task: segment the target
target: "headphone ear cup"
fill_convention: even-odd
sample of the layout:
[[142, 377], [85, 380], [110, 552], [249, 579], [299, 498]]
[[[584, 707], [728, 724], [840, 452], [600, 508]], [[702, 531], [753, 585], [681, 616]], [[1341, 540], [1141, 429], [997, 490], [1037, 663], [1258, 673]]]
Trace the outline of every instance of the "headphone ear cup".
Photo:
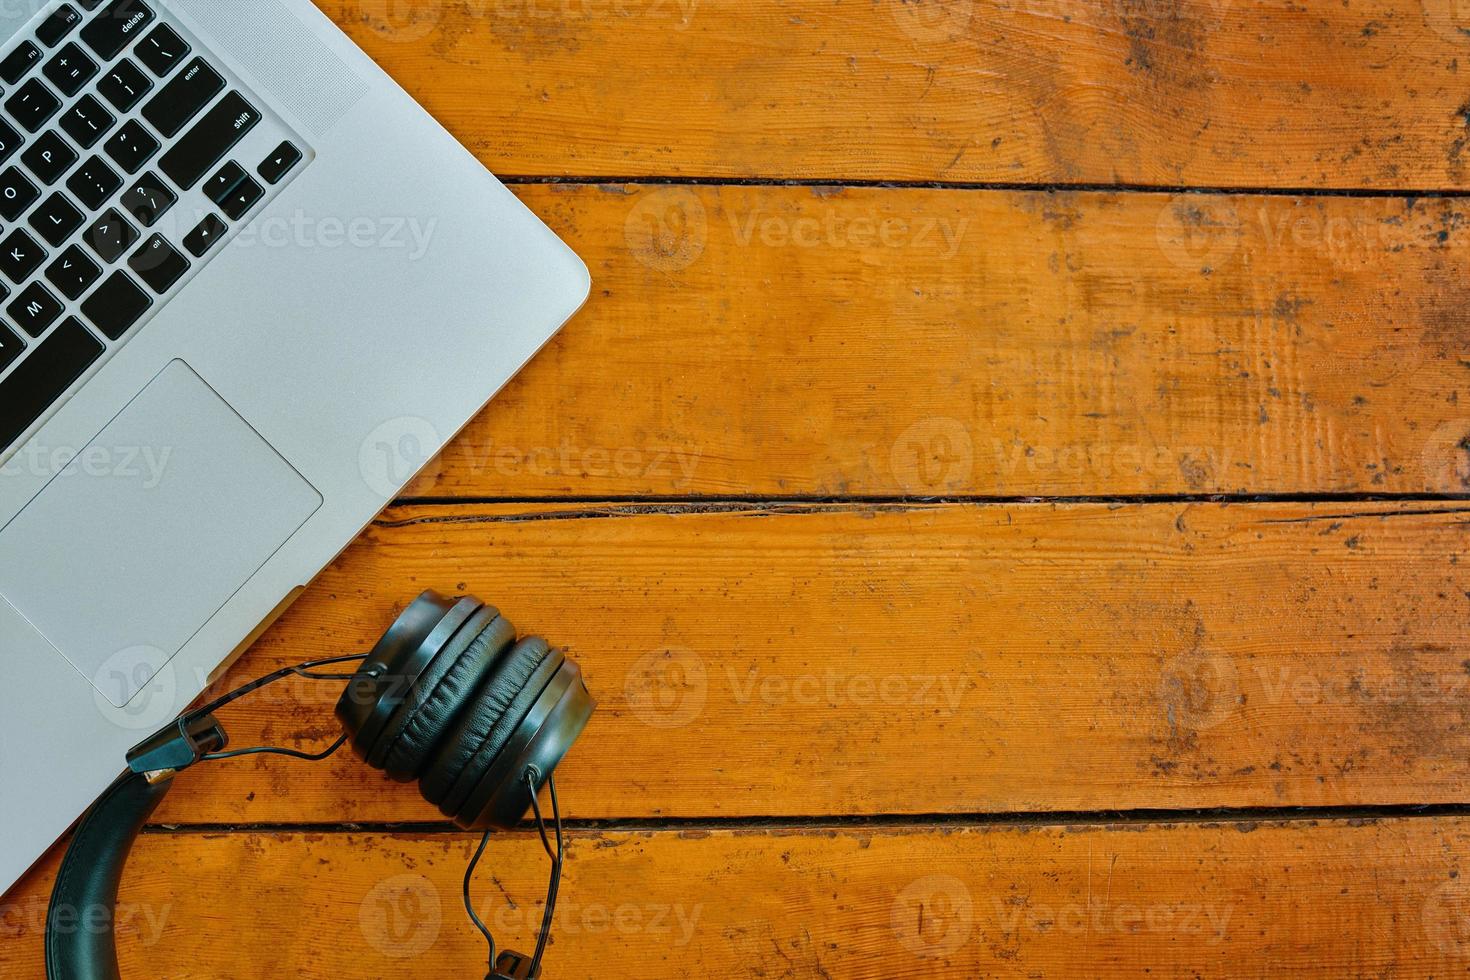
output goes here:
[[381, 742], [384, 730], [393, 730], [394, 720], [412, 693], [414, 685], [433, 658], [456, 633], [466, 620], [483, 604], [471, 598], [450, 599], [428, 589], [408, 606], [381, 638], [348, 683], [334, 711], [349, 737], [354, 753], [372, 764], [373, 752]]
[[478, 782], [504, 748], [518, 724], [564, 659], [563, 655], [551, 651], [546, 641], [537, 636], [520, 640], [503, 658], [456, 725], [449, 730], [429, 764], [421, 781], [421, 790], [428, 801], [437, 805], [446, 816], [454, 819]]
[[390, 777], [402, 783], [417, 779], [424, 772], [447, 731], [452, 728], [475, 698], [501, 656], [515, 641], [514, 627], [489, 606], [466, 623], [462, 633], [435, 660], [447, 658], [445, 669], [429, 684], [432, 668], [420, 679], [418, 695], [397, 736], [385, 750], [382, 768]]

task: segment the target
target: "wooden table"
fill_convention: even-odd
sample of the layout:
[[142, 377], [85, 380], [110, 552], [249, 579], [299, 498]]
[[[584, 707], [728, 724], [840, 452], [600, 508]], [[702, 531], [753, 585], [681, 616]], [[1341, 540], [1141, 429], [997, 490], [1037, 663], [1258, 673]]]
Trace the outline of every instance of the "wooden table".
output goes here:
[[[1465, 640], [1470, 563], [1463, 563], [1470, 459], [1470, 13], [1445, 0], [322, 0], [320, 5], [587, 258], [597, 284], [589, 307], [263, 639], [232, 676], [364, 647], [421, 588], [477, 592], [584, 664], [602, 709], [560, 776], [574, 834], [549, 977], [1446, 977], [1470, 969], [1470, 649]], [[125, 884], [124, 960], [130, 977], [480, 977], [484, 947], [458, 909], [460, 878], [474, 844], [416, 796], [345, 757], [317, 767], [266, 759], [215, 766], [183, 778], [140, 847]], [[538, 919], [545, 860], [528, 833], [495, 841], [477, 895], [488, 920], [524, 948]], [[333, 736], [332, 686], [301, 684], [228, 715], [236, 741], [316, 746]], [[4, 900], [0, 975], [41, 978], [40, 925], [56, 855]]]

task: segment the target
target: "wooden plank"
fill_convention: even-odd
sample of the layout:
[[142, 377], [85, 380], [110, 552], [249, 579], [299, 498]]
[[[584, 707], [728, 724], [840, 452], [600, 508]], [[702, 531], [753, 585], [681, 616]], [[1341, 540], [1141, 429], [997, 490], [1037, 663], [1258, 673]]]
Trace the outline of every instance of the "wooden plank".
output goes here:
[[[1367, 822], [1091, 827], [575, 834], [546, 974], [565, 978], [786, 977], [1192, 977], [1207, 976], [1438, 977], [1462, 974], [1470, 957], [1465, 857], [1470, 831], [1465, 818]], [[465, 836], [249, 834], [151, 836], [142, 841], [124, 888], [123, 976], [211, 977], [212, 979], [479, 976], [486, 950], [460, 906], [460, 880], [475, 841]], [[546, 858], [522, 835], [493, 843], [475, 905], [502, 940], [527, 949], [539, 923]], [[13, 980], [43, 978], [39, 933], [50, 876], [42, 873], [7, 899], [0, 972]]]
[[536, 187], [519, 193], [588, 259], [598, 286], [591, 304], [409, 491], [430, 496], [775, 495], [1067, 495], [1157, 493], [1462, 492], [1470, 490], [1470, 465], [1460, 443], [1470, 435], [1470, 353], [1461, 271], [1470, 259], [1463, 207], [1458, 202], [1148, 195], [985, 193], [879, 189]]
[[[577, 818], [907, 814], [1204, 807], [1446, 803], [1470, 799], [1470, 699], [1467, 695], [1465, 507], [1447, 505], [857, 506], [853, 507], [432, 507], [395, 509], [330, 569], [234, 673], [240, 681], [285, 664], [369, 647], [403, 602], [428, 586], [497, 601], [516, 625], [567, 646], [583, 665], [602, 708], [563, 770], [567, 810]], [[321, 766], [258, 758], [202, 768], [183, 780], [158, 815], [167, 824], [442, 820], [410, 787], [390, 785], [347, 754]], [[342, 685], [299, 681], [272, 690], [228, 715], [235, 744], [321, 745], [334, 736], [331, 708]], [[136, 701], [140, 728], [164, 723]]]
[[317, 0], [318, 4], [492, 169], [508, 175], [1120, 183], [1165, 186], [1444, 188], [1466, 186], [1464, 84], [1458, 68], [1470, 53], [1470, 20], [1453, 0], [1359, 0], [1334, 5], [1187, 0], [1158, 4], [1085, 0], [792, 0], [775, 5], [726, 0], [456, 0]]

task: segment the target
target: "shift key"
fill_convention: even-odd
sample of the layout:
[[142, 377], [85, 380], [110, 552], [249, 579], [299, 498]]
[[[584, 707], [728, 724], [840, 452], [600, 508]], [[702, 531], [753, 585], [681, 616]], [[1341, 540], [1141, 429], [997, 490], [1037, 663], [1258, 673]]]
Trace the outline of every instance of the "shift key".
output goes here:
[[182, 190], [192, 189], [261, 119], [261, 113], [233, 90], [207, 112], [159, 161], [159, 166]]

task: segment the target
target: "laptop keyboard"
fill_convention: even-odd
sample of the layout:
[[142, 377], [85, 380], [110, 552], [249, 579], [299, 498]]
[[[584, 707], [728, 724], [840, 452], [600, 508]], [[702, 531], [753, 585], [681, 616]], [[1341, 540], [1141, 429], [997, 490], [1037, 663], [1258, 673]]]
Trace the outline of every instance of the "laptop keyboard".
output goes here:
[[0, 457], [192, 279], [251, 215], [301, 171], [309, 153], [304, 143], [155, 0], [71, 0], [42, 15], [31, 31], [18, 33], [0, 60]]

